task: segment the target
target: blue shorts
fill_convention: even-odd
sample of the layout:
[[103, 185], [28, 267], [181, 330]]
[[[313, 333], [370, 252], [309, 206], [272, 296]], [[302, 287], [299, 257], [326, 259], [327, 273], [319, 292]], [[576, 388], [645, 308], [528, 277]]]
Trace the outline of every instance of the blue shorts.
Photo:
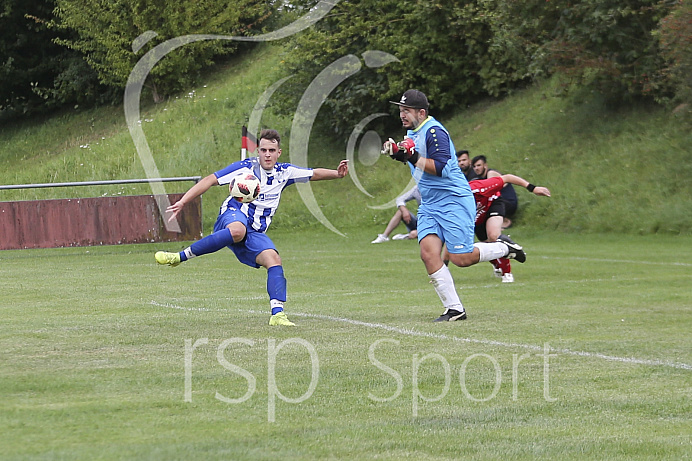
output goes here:
[[251, 267], [257, 268], [261, 267], [256, 261], [257, 256], [262, 252], [268, 249], [277, 250], [271, 239], [264, 233], [258, 232], [248, 225], [248, 217], [238, 209], [230, 207], [223, 214], [219, 215], [214, 227], [214, 233], [222, 230], [230, 224], [234, 222], [240, 222], [244, 224], [247, 230], [245, 239], [240, 242], [229, 245], [228, 248], [233, 251], [237, 258], [240, 262]]
[[449, 253], [456, 254], [469, 253], [473, 251], [476, 205], [472, 196], [466, 197], [450, 197], [449, 201], [443, 205], [435, 204], [434, 205], [423, 203], [418, 210], [418, 242], [431, 233], [436, 235], [445, 243]]

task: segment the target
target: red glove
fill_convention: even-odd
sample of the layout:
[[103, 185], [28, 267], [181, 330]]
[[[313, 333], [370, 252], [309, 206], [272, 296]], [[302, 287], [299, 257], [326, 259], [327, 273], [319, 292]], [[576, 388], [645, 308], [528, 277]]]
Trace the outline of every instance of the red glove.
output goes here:
[[415, 148], [415, 142], [410, 138], [406, 138], [397, 144], [397, 146], [404, 154], [404, 159], [401, 161], [407, 161], [415, 165], [419, 159], [419, 155]]
[[415, 142], [410, 138], [405, 138], [405, 139], [397, 144], [397, 147], [402, 150], [409, 156], [415, 151]]

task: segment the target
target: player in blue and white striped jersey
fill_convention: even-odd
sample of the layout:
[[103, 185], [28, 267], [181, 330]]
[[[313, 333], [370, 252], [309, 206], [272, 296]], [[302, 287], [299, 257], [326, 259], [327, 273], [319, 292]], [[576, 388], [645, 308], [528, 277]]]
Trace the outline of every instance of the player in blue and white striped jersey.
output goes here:
[[278, 207], [283, 190], [288, 186], [297, 182], [302, 182], [344, 178], [348, 173], [347, 160], [342, 160], [336, 170], [317, 168], [303, 168], [287, 163], [277, 163], [281, 153], [279, 133], [275, 130], [262, 130], [258, 144], [258, 156], [236, 162], [204, 178], [184, 194], [182, 198], [167, 209], [171, 214], [169, 220], [173, 220], [187, 203], [201, 195], [213, 186], [229, 184], [234, 177], [250, 172], [260, 179], [260, 196], [251, 203], [240, 203], [230, 196], [222, 203], [213, 232], [179, 253], [157, 252], [154, 259], [160, 264], [175, 266], [194, 257], [214, 252], [226, 247], [232, 250], [240, 262], [254, 268], [265, 267], [267, 271], [267, 288], [271, 310], [270, 325], [292, 325], [283, 310], [286, 299], [286, 284], [281, 259], [272, 241], [265, 233]]
[[249, 218], [248, 222], [257, 232], [265, 232], [269, 226], [279, 204], [282, 191], [288, 186], [297, 182], [307, 182], [313, 177], [314, 169], [298, 167], [288, 163], [276, 163], [269, 171], [262, 168], [259, 157], [254, 157], [236, 162], [214, 173], [219, 185], [228, 185], [233, 178], [249, 173], [254, 174], [260, 181], [260, 194], [256, 200], [250, 203], [239, 203], [229, 195], [222, 205], [218, 214], [222, 215], [228, 208], [237, 207]]

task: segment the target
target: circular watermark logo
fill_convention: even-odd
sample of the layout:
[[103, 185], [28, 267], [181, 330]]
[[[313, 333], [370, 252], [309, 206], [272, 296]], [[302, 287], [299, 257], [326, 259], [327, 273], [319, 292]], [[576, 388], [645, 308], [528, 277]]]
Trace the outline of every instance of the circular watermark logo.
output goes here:
[[[140, 99], [145, 80], [157, 63], [173, 50], [191, 43], [206, 40], [224, 40], [254, 42], [273, 41], [291, 36], [311, 26], [324, 17], [341, 0], [322, 0], [305, 15], [282, 29], [262, 35], [245, 37], [204, 34], [180, 36], [166, 41], [154, 47], [140, 58], [129, 76], [124, 95], [124, 110], [128, 128], [160, 212], [163, 216], [170, 203], [158, 169], [142, 128], [140, 113]], [[325, 67], [311, 82], [302, 94], [294, 115], [290, 135], [290, 163], [301, 166], [307, 166], [308, 146], [311, 132], [319, 111], [332, 92], [342, 83], [360, 71], [363, 67], [378, 68], [399, 60], [395, 56], [382, 51], [370, 50], [362, 53], [362, 59], [352, 53], [337, 59]], [[346, 156], [352, 166], [350, 175], [357, 188], [364, 194], [373, 198], [360, 181], [355, 166], [355, 153], [357, 149], [359, 163], [369, 167], [376, 163], [383, 141], [377, 132], [367, 129], [369, 122], [389, 114], [376, 113], [364, 117], [354, 128], [347, 143]], [[300, 197], [313, 216], [323, 225], [339, 235], [344, 235], [324, 215], [313, 193], [310, 182], [296, 184]], [[290, 76], [273, 83], [261, 96], [253, 108], [248, 121], [248, 133], [258, 133], [262, 113], [273, 95]], [[137, 52], [158, 34], [153, 31], [147, 31], [134, 40], [132, 46], [133, 52]], [[167, 232], [181, 232], [177, 219], [164, 220]], [[375, 209], [383, 209], [395, 206], [395, 198], [387, 202], [369, 207]], [[404, 190], [412, 187], [415, 182], [413, 178]]]

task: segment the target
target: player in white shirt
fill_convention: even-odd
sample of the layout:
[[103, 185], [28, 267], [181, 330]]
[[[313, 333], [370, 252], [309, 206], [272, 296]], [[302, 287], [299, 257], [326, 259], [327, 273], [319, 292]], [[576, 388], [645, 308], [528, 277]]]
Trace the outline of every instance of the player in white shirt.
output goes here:
[[154, 257], [159, 264], [174, 266], [194, 257], [214, 252], [226, 247], [232, 250], [240, 262], [254, 268], [265, 267], [267, 271], [267, 288], [271, 310], [270, 325], [294, 325], [287, 317], [283, 310], [286, 299], [286, 284], [281, 259], [272, 241], [265, 233], [279, 204], [281, 192], [292, 183], [344, 178], [348, 173], [347, 160], [342, 160], [337, 169], [303, 168], [287, 163], [277, 163], [281, 153], [279, 133], [275, 130], [262, 130], [258, 144], [258, 156], [236, 162], [204, 178], [187, 191], [182, 198], [167, 209], [171, 214], [169, 221], [174, 219], [186, 204], [201, 195], [213, 186], [229, 184], [234, 177], [250, 172], [260, 179], [260, 195], [254, 202], [241, 204], [230, 196], [222, 204], [213, 232], [179, 253], [157, 252]]
[[416, 214], [412, 212], [405, 206], [408, 201], [415, 200], [419, 207], [421, 202], [421, 193], [416, 185], [396, 198], [395, 203], [397, 210], [386, 227], [384, 233], [380, 234], [371, 243], [376, 244], [386, 242], [390, 240], [389, 236], [402, 221], [405, 225], [408, 232], [405, 234], [397, 234], [392, 237], [392, 240], [417, 239], [417, 219]]

